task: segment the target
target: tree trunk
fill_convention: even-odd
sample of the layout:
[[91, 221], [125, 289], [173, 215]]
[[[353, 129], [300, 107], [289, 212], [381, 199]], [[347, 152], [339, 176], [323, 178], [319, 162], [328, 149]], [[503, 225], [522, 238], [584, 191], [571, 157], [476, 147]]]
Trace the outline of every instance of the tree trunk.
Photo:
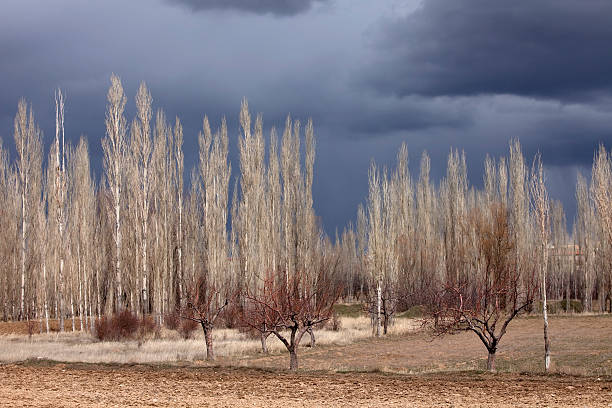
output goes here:
[[388, 330], [388, 321], [387, 306], [388, 308], [387, 302], [385, 298], [382, 298], [381, 302], [382, 306], [382, 314], [383, 320], [382, 324], [383, 328], [383, 334], [386, 335]]
[[[116, 297], [117, 295], [116, 304], [117, 312], [120, 312], [123, 308], [124, 303], [122, 299], [123, 295], [121, 269], [121, 235], [120, 212], [120, 200], [119, 202], [120, 191], [118, 181], [114, 189], [116, 189], [115, 196], [115, 253], [116, 257], [115, 261], [116, 285]], [[119, 174], [119, 166], [118, 161], [115, 164], [115, 168], [116, 174]]]
[[262, 353], [267, 354], [268, 354], [267, 341], [267, 337], [268, 337], [270, 333], [261, 333], [261, 337]]
[[490, 349], [489, 352], [487, 362], [487, 370], [490, 372], [496, 372], [495, 360], [495, 356], [496, 350], [491, 351]]
[[46, 264], [43, 260], [43, 280], [44, 302], [44, 313], [45, 319], [46, 333], [50, 333], [49, 322], [49, 312], [48, 308], [47, 289], [46, 265]]
[[310, 335], [310, 347], [313, 348], [315, 347], [316, 343], [315, 335], [312, 326], [310, 326], [307, 330]]
[[22, 185], [22, 218], [21, 251], [21, 292], [20, 315], [20, 320], [24, 320], [25, 308], [25, 273], [26, 239], [26, 206], [25, 199], [26, 201], [25, 190]]
[[80, 248], [80, 244], [77, 244], [77, 267], [78, 285], [79, 297], [78, 302], [79, 302], [78, 306], [78, 310], [80, 327], [80, 331], [83, 332], [84, 328], [84, 324], [83, 320], [84, 314], [84, 300], [83, 291], [84, 293], [83, 285], [83, 281], [81, 277], [81, 265]]
[[63, 275], [64, 261], [60, 254], [59, 273], [57, 288], [57, 296], [59, 319], [60, 332], [64, 332], [64, 315], [63, 294], [64, 290], [63, 279], [64, 281]]
[[213, 340], [212, 335], [213, 329], [212, 325], [202, 322], [201, 323], [204, 333], [207, 353], [206, 360], [211, 361], [215, 359], [214, 355], [213, 346]]
[[388, 331], [388, 321], [389, 317], [385, 314], [384, 316], [383, 325], [383, 334], [386, 335], [387, 335]]
[[96, 307], [97, 319], [101, 319], [102, 312], [101, 301], [101, 291], [100, 284], [99, 280], [100, 270], [99, 268], [96, 268]]
[[548, 333], [548, 321], [546, 309], [545, 307], [544, 318], [544, 329], [545, 351], [545, 369], [548, 373], [550, 366], [550, 341]]
[[380, 337], [381, 322], [381, 318], [380, 320], [381, 314], [381, 287], [380, 280], [377, 284], [377, 307], [375, 323], [376, 323], [376, 337]]
[[566, 307], [566, 313], [570, 313], [571, 308], [570, 295], [571, 297], [570, 288], [570, 280], [569, 277], [566, 283]]
[[543, 308], [544, 330], [545, 352], [545, 371], [549, 372], [550, 364], [550, 341], [548, 333], [548, 322], [547, 303], [546, 288], [546, 284], [545, 271], [543, 277], [543, 287], [542, 292]]
[[[142, 192], [145, 197], [143, 207], [143, 226], [142, 249], [142, 308], [143, 316], [149, 312], [148, 297], [148, 290], [147, 277], [148, 273], [147, 252], [148, 224], [148, 201], [146, 197], [146, 192]], [[147, 180], [147, 170], [145, 166], [144, 175], [145, 180]]]
[[297, 352], [294, 347], [294, 349], [289, 349], [290, 355], [290, 370], [293, 371], [297, 371], [298, 369], [298, 359]]
[[70, 298], [71, 308], [71, 318], [72, 328], [72, 332], [75, 332], [76, 330], [75, 321], [74, 302], [73, 293], [72, 295], [73, 290], [72, 283], [70, 288], [71, 292]]
[[[183, 292], [183, 285], [184, 279], [183, 270], [182, 247], [183, 243], [182, 230], [182, 191], [179, 191], [178, 203], [179, 217], [177, 238], [178, 244], [178, 280], [179, 294], [179, 298], [176, 303], [182, 306]], [[182, 189], [183, 187], [182, 185], [177, 188]]]

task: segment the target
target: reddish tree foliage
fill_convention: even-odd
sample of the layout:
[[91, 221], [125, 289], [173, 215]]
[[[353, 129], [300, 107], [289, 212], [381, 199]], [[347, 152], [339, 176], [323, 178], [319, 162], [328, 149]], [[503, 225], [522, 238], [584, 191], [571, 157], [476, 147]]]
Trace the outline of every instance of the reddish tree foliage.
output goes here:
[[500, 341], [506, 332], [509, 324], [516, 316], [525, 311], [532, 305], [539, 291], [536, 270], [522, 270], [517, 264], [514, 255], [515, 242], [511, 232], [506, 209], [503, 205], [495, 204], [490, 209], [490, 214], [477, 213], [472, 216], [478, 241], [480, 265], [471, 273], [466, 275], [461, 282], [444, 282], [438, 291], [432, 292], [429, 309], [434, 331], [437, 335], [450, 334], [462, 331], [470, 331], [476, 334], [488, 350], [488, 358], [487, 367], [489, 371], [495, 371], [495, 355]]
[[207, 351], [207, 360], [214, 360], [213, 340], [212, 333], [216, 322], [222, 311], [226, 308], [232, 296], [228, 293], [223, 293], [213, 285], [208, 283], [206, 277], [201, 276], [193, 287], [188, 289], [187, 296], [188, 301], [185, 306], [180, 312], [181, 318], [199, 323], [202, 328], [204, 333]]
[[136, 338], [143, 339], [144, 336], [155, 331], [157, 327], [153, 319], [149, 315], [140, 319], [136, 314], [125, 308], [124, 310], [109, 317], [105, 316], [95, 322], [95, 335], [101, 341], [116, 341], [132, 339]]
[[334, 284], [326, 273], [320, 272], [315, 279], [309, 279], [305, 273], [297, 272], [292, 276], [288, 277], [284, 274], [268, 273], [260, 290], [256, 292], [248, 291], [245, 295], [245, 304], [243, 316], [244, 323], [262, 334], [262, 344], [266, 335], [273, 334], [284, 344], [290, 355], [290, 370], [298, 370], [298, 347], [304, 334], [312, 330], [314, 326], [328, 320], [333, 315], [333, 307], [341, 293], [341, 288]]

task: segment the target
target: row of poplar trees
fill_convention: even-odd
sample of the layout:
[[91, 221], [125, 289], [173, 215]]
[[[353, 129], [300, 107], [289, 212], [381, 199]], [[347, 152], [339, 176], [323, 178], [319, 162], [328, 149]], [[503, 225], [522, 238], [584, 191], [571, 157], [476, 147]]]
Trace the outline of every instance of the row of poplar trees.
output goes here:
[[325, 239], [312, 207], [312, 192], [315, 139], [311, 120], [303, 127], [288, 116], [280, 141], [274, 128], [266, 150], [262, 116], [252, 119], [245, 99], [240, 110], [240, 170], [230, 199], [231, 166], [228, 159], [228, 133], [225, 118], [214, 132], [206, 116], [198, 136], [199, 160], [191, 171], [191, 183], [186, 189], [184, 178], [183, 131], [178, 117], [170, 124], [162, 110], [153, 111], [153, 99], [145, 84], [141, 84], [135, 98], [136, 116], [130, 123], [125, 116], [126, 97], [120, 79], [113, 74], [107, 96], [106, 134], [102, 141], [104, 156], [104, 176], [98, 185], [92, 177], [87, 142], [83, 137], [75, 148], [64, 139], [64, 101], [61, 91], [56, 92], [56, 135], [44, 170], [42, 134], [26, 101], [19, 102], [14, 128], [17, 158], [11, 165], [6, 149], [0, 150], [0, 222], [4, 236], [1, 249], [0, 294], [3, 320], [36, 319], [49, 331], [49, 319], [59, 319], [60, 331], [71, 324], [73, 329], [90, 330], [95, 319], [125, 309], [141, 314], [152, 314], [159, 320], [184, 305], [201, 279], [221, 297], [247, 290], [254, 295], [270, 270], [287, 279], [297, 271], [315, 277], [332, 246]]
[[494, 207], [503, 214], [510, 231], [507, 263], [521, 275], [536, 274], [541, 293], [541, 301], [545, 304], [546, 297], [563, 301], [560, 306], [567, 311], [609, 311], [612, 285], [612, 158], [602, 145], [595, 153], [590, 183], [579, 173], [576, 185], [577, 211], [571, 234], [567, 230], [566, 216], [560, 202], [549, 198], [546, 188], [543, 164], [538, 154], [531, 164], [526, 161], [518, 141], [513, 139], [509, 146], [509, 157], [496, 159], [487, 156], [484, 165], [483, 189], [469, 185], [465, 154], [451, 148], [448, 158], [446, 175], [437, 185], [430, 180], [430, 158], [423, 152], [418, 179], [411, 176], [408, 164], [408, 150], [404, 144], [400, 148], [395, 169], [390, 172], [372, 163], [369, 173], [369, 193], [364, 207], [359, 206], [356, 229], [349, 225], [337, 241], [342, 275], [349, 295], [363, 298], [369, 305], [376, 335], [385, 330], [395, 311], [430, 303], [433, 290], [467, 281], [487, 267], [486, 260], [492, 258], [483, 252], [483, 230], [493, 222]]
[[275, 128], [265, 137], [262, 116], [252, 119], [246, 100], [240, 109], [239, 170], [232, 187], [228, 132], [225, 119], [213, 130], [206, 116], [198, 136], [200, 158], [190, 173], [190, 183], [185, 183], [182, 122], [177, 118], [170, 123], [162, 110], [153, 111], [153, 100], [145, 84], [140, 85], [135, 98], [136, 116], [130, 123], [125, 116], [126, 97], [120, 79], [113, 74], [107, 96], [106, 134], [102, 141], [104, 156], [104, 175], [98, 184], [92, 177], [87, 141], [82, 137], [76, 147], [65, 142], [63, 93], [56, 92], [56, 133], [43, 169], [43, 136], [26, 101], [20, 101], [13, 126], [17, 158], [9, 160], [7, 150], [0, 147], [0, 229], [4, 235], [0, 249], [0, 292], [2, 320], [37, 319], [49, 327], [49, 319], [71, 320], [73, 329], [91, 329], [94, 319], [127, 308], [141, 314], [153, 314], [159, 320], [188, 301], [190, 291], [202, 277], [209, 288], [219, 293], [219, 303], [231, 293], [247, 292], [255, 296], [271, 272], [288, 281], [296, 272], [313, 284], [322, 271], [333, 275], [345, 299], [365, 301], [369, 306], [376, 334], [386, 329], [395, 310], [426, 303], [433, 282], [462, 282], [485, 267], [478, 235], [491, 219], [492, 205], [504, 209], [511, 231], [513, 268], [538, 272], [543, 294], [555, 299], [564, 299], [569, 311], [571, 299], [578, 299], [587, 311], [604, 309], [612, 287], [612, 160], [603, 146], [596, 151], [590, 183], [580, 175], [576, 183], [577, 214], [570, 234], [561, 202], [548, 199], [540, 158], [528, 164], [517, 140], [510, 143], [509, 158], [485, 159], [483, 190], [469, 185], [465, 155], [451, 148], [445, 177], [437, 184], [430, 179], [430, 158], [423, 153], [418, 178], [411, 177], [407, 147], [401, 146], [393, 172], [372, 165], [369, 174], [369, 193], [364, 207], [359, 206], [356, 226], [350, 225], [331, 244], [314, 213], [312, 193], [315, 152], [314, 130], [311, 120], [304, 126], [288, 117], [280, 141]]

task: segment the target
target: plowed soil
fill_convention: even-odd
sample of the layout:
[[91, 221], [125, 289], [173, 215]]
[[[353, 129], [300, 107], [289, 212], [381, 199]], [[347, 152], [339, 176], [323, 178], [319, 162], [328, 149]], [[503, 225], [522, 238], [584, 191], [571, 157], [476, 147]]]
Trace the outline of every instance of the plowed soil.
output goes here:
[[256, 355], [239, 358], [221, 358], [214, 367], [204, 362], [176, 363], [172, 365], [117, 365], [49, 362], [45, 360], [0, 365], [0, 407], [166, 406], [197, 407], [207, 406], [222, 407], [264, 406], [269, 407], [302, 406], [315, 407], [360, 406], [452, 406], [457, 407], [480, 406], [567, 406], [612, 407], [612, 321], [607, 315], [551, 319], [553, 345], [553, 375], [542, 375], [541, 321], [537, 319], [520, 319], [513, 323], [498, 352], [498, 374], [483, 373], [486, 356], [484, 348], [472, 333], [433, 339], [422, 333], [362, 341], [346, 346], [300, 347], [300, 373], [284, 371], [289, 361], [286, 353], [268, 356]]
[[302, 406], [365, 406], [453, 406], [457, 407], [478, 406], [610, 406], [612, 402], [612, 382], [608, 379], [537, 375], [460, 373], [427, 375], [407, 375], [367, 373], [334, 374], [313, 372], [294, 374], [286, 372], [246, 369], [177, 367], [70, 365], [58, 364], [23, 364], [0, 366], [0, 406], [29, 407], [134, 406], [153, 407], [166, 406], [199, 407], [205, 406], [226, 407], [264, 406], [269, 407]]

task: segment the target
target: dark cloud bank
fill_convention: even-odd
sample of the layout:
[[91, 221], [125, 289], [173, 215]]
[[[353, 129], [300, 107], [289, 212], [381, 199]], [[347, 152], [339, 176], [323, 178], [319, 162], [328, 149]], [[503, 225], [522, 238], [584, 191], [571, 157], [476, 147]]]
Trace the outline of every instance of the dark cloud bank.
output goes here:
[[[612, 23], [612, 1], [555, 0], [505, 2], [482, 0], [425, 0], [412, 11], [399, 15], [398, 0], [226, 0], [142, 0], [89, 3], [71, 0], [21, 2], [9, 0], [0, 7], [0, 135], [7, 146], [12, 145], [12, 121], [19, 96], [30, 100], [48, 141], [53, 132], [52, 90], [59, 85], [67, 92], [66, 121], [68, 134], [75, 142], [82, 133], [88, 135], [94, 168], [100, 177], [105, 97], [111, 71], [121, 75], [128, 97], [128, 116], [133, 115], [133, 97], [139, 82], [145, 80], [152, 92], [155, 106], [165, 108], [169, 118], [180, 115], [185, 127], [186, 170], [196, 162], [197, 136], [204, 113], [216, 124], [226, 114], [230, 132], [230, 153], [234, 169], [239, 169], [236, 142], [238, 134], [237, 118], [241, 98], [246, 95], [254, 112], [263, 112], [265, 127], [282, 126], [286, 114], [304, 120], [313, 116], [317, 138], [314, 191], [315, 207], [330, 235], [355, 217], [357, 206], [367, 195], [367, 170], [372, 157], [381, 165], [393, 166], [398, 145], [407, 142], [414, 176], [422, 150], [430, 152], [434, 179], [442, 178], [450, 146], [466, 150], [470, 180], [481, 186], [484, 154], [506, 155], [509, 138], [519, 137], [529, 157], [541, 150], [549, 175], [551, 196], [563, 199], [571, 223], [574, 210], [573, 193], [576, 171], [588, 171], [597, 143], [612, 144]], [[324, 4], [324, 12], [315, 11]]]
[[327, 0], [166, 0], [169, 4], [182, 5], [194, 11], [219, 10], [236, 10], [258, 14], [270, 14], [278, 16], [291, 16], [301, 13], [310, 9], [314, 3], [329, 1]]
[[390, 22], [382, 27], [376, 44], [381, 50], [378, 62], [367, 75], [367, 83], [378, 91], [402, 96], [411, 94], [442, 95], [512, 94], [564, 99], [589, 93], [609, 92], [611, 84], [612, 54], [609, 49], [612, 32], [612, 2], [604, 0], [583, 1], [577, 0], [502, 1], [474, 0], [457, 2], [444, 0], [425, 0], [421, 8], [408, 16]]

